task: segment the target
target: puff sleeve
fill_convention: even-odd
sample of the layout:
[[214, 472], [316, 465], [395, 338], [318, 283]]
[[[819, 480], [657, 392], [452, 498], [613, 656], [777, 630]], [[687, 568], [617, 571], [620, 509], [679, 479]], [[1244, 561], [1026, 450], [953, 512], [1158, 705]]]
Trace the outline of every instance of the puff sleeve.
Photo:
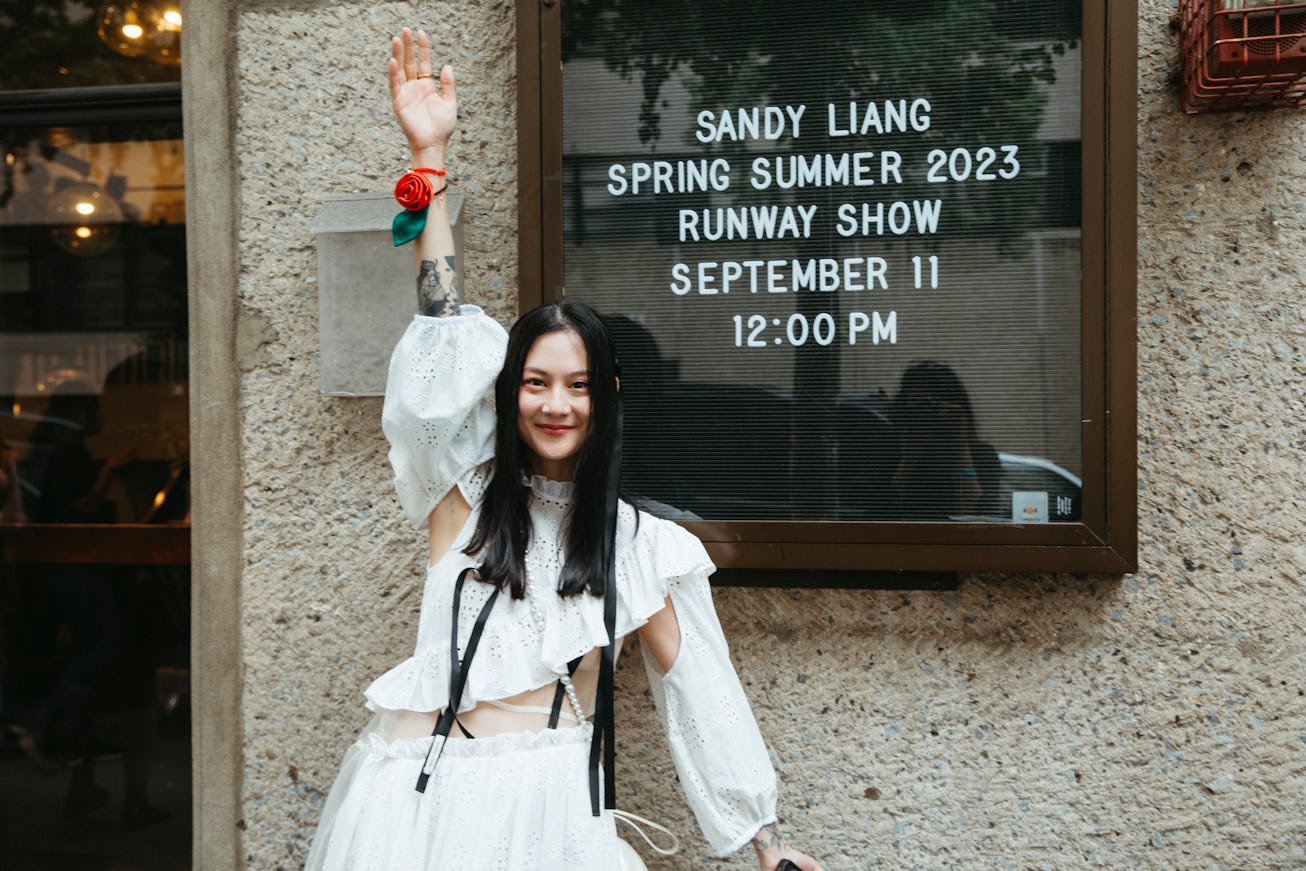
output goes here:
[[462, 305], [459, 316], [435, 318], [416, 314], [394, 350], [390, 363], [381, 425], [390, 444], [389, 459], [393, 467], [398, 498], [409, 520], [418, 528], [425, 528], [430, 513], [451, 488], [463, 481], [473, 469], [493, 457], [495, 420], [492, 387], [503, 362], [507, 339], [505, 330], [476, 306]]
[[[686, 798], [708, 843], [720, 857], [744, 846], [762, 826], [776, 822], [777, 785], [774, 770], [765, 744], [730, 658], [727, 644], [714, 608], [708, 579], [713, 567], [703, 552], [704, 567], [670, 579], [668, 590], [680, 628], [681, 644], [673, 667], [663, 675], [654, 657], [644, 656], [645, 668]], [[700, 553], [703, 545], [693, 540]]]

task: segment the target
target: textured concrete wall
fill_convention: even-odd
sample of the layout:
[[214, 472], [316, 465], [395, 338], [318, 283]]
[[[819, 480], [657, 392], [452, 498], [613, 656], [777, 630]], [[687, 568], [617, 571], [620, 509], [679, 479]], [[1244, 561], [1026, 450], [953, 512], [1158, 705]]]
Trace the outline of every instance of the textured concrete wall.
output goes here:
[[[1171, 0], [1141, 0], [1139, 215], [1140, 570], [1126, 579], [972, 575], [957, 593], [720, 590], [717, 604], [780, 774], [783, 826], [831, 868], [1306, 868], [1306, 655], [1301, 528], [1306, 372], [1302, 231], [1306, 215], [1306, 116], [1299, 112], [1184, 117], [1167, 77], [1175, 55]], [[405, 165], [382, 79], [386, 36], [407, 22], [428, 24], [458, 70], [464, 121], [450, 163], [468, 197], [469, 294], [502, 316], [512, 312], [515, 275], [514, 4], [498, 3], [249, 3], [236, 15], [239, 192], [241, 421], [244, 495], [243, 645], [243, 849], [250, 869], [294, 869], [303, 855], [341, 753], [365, 720], [360, 693], [371, 677], [409, 654], [416, 623], [422, 549], [391, 496], [376, 400], [322, 398], [317, 391], [317, 339], [311, 218], [324, 194], [384, 189]], [[720, 864], [709, 859], [674, 785], [635, 652], [620, 670], [620, 776], [624, 806], [668, 822], [687, 837], [684, 855], [653, 868], [753, 868], [747, 852]]]
[[247, 3], [236, 19], [238, 116], [234, 159], [240, 164], [240, 316], [237, 341], [241, 373], [245, 514], [243, 597], [245, 787], [242, 811], [247, 868], [299, 867], [340, 755], [364, 721], [361, 694], [371, 677], [410, 654], [420, 594], [421, 548], [392, 495], [378, 399], [327, 398], [319, 394], [313, 217], [327, 194], [386, 190], [408, 166], [407, 150], [391, 112], [384, 76], [390, 36], [406, 24], [426, 26], [458, 70], [462, 131], [450, 156], [450, 171], [466, 194], [467, 283], [476, 289], [474, 298], [503, 320], [515, 314], [516, 236], [514, 6], [503, 3]]

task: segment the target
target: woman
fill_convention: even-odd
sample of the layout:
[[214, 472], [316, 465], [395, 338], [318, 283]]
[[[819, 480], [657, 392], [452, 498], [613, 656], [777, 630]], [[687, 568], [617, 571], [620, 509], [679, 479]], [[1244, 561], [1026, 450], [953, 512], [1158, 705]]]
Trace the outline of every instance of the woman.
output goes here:
[[722, 856], [752, 842], [763, 871], [773, 871], [787, 858], [804, 871], [822, 871], [818, 862], [794, 849], [775, 832], [775, 781], [766, 750], [728, 658], [706, 578], [714, 569], [700, 543], [679, 527], [620, 504], [613, 519], [619, 424], [617, 375], [611, 341], [594, 311], [574, 302], [542, 307], [522, 317], [506, 340], [499, 324], [460, 302], [453, 243], [443, 191], [445, 152], [457, 118], [453, 70], [431, 71], [428, 37], [406, 30], [393, 41], [388, 73], [394, 108], [417, 166], [437, 188], [416, 241], [419, 311], [393, 354], [383, 416], [400, 501], [412, 522], [429, 530], [429, 564], [415, 655], [371, 684], [365, 695], [376, 716], [347, 756], [325, 809], [306, 867], [334, 871], [429, 869], [616, 869], [619, 865], [610, 779], [600, 789], [593, 712], [605, 699], [596, 690], [624, 636], [639, 632], [652, 685], [684, 789], [708, 841]]
[[1001, 467], [998, 455], [989, 444], [981, 440], [969, 395], [958, 375], [945, 363], [934, 361], [915, 362], [905, 370], [890, 409], [891, 418], [899, 433], [899, 456], [891, 480], [891, 490], [897, 497], [896, 520], [943, 520], [965, 516], [997, 516], [1001, 510], [997, 500]]

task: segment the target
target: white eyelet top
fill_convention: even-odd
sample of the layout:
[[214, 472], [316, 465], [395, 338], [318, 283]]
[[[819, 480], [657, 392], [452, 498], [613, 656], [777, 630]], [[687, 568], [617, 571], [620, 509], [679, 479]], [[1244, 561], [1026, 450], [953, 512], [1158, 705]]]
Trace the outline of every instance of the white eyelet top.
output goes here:
[[[775, 821], [776, 783], [769, 756], [735, 671], [713, 606], [708, 578], [715, 569], [699, 540], [678, 525], [621, 504], [616, 541], [617, 637], [634, 632], [671, 599], [681, 631], [680, 654], [665, 675], [650, 655], [643, 659], [684, 791], [708, 842], [722, 856], [742, 847], [762, 826]], [[447, 704], [452, 594], [458, 572], [480, 560], [462, 553], [474, 530], [492, 467], [494, 432], [493, 384], [503, 361], [507, 333], [475, 306], [463, 306], [460, 316], [445, 319], [416, 316], [396, 348], [391, 361], [383, 417], [399, 500], [413, 525], [424, 528], [431, 509], [456, 485], [473, 508], [453, 547], [427, 572], [415, 654], [376, 680], [365, 692], [370, 709], [435, 711]], [[585, 594], [563, 598], [555, 592], [564, 558], [562, 541], [570, 495], [569, 484], [530, 478], [532, 531], [526, 554], [527, 589], [524, 601], [501, 596], [489, 618], [464, 691], [463, 711], [483, 700], [499, 700], [548, 684], [567, 673], [567, 662], [607, 642], [601, 599]], [[487, 584], [467, 584], [463, 593], [459, 625], [461, 646], [492, 587]]]

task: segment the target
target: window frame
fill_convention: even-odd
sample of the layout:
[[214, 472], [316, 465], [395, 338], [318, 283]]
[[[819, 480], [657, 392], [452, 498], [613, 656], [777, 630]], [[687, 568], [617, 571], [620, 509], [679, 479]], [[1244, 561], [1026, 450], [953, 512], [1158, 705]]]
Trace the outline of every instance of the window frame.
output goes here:
[[[788, 584], [805, 583], [812, 570], [941, 572], [982, 571], [1125, 573], [1137, 568], [1136, 240], [1136, 114], [1137, 0], [1082, 0], [1081, 337], [1081, 433], [1084, 469], [1081, 520], [1074, 523], [1012, 525], [924, 522], [693, 521], [682, 524], [703, 541], [717, 566], [728, 569], [784, 571]], [[518, 78], [519, 311], [563, 297], [563, 225], [561, 11], [563, 0], [518, 0]]]

